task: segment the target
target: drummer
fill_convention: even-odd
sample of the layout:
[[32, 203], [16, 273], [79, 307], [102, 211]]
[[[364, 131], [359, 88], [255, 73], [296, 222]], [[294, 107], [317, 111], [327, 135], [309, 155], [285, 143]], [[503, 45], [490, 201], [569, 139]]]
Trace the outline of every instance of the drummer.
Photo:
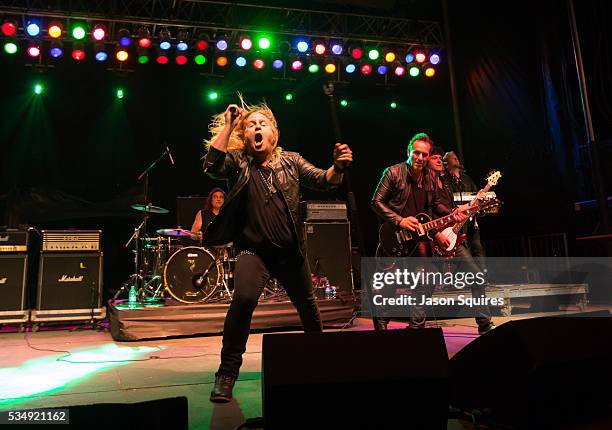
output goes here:
[[214, 187], [210, 192], [207, 197], [204, 208], [198, 211], [195, 217], [191, 231], [196, 234], [199, 240], [201, 240], [204, 233], [213, 220], [218, 214], [225, 200], [226, 194], [224, 190], [218, 187]]

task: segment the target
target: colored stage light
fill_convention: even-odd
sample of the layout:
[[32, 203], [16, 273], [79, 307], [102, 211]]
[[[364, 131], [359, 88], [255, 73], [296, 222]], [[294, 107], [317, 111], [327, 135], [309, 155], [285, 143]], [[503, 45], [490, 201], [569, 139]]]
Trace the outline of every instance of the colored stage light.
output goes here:
[[342, 99], [341, 101], [340, 99], [340, 105], [343, 107], [347, 107], [348, 105], [348, 101], [346, 99]]
[[106, 61], [108, 58], [108, 54], [105, 47], [104, 43], [96, 43], [94, 45], [95, 59], [100, 62]]
[[62, 56], [63, 54], [63, 46], [61, 42], [57, 41], [53, 41], [51, 44], [50, 53], [51, 57], [54, 58], [58, 58]]
[[12, 42], [8, 42], [4, 44], [4, 49], [7, 54], [14, 54], [17, 52], [18, 48], [16, 43]]
[[138, 63], [141, 64], [147, 64], [149, 62], [149, 58], [148, 55], [143, 55], [145, 54], [138, 56]]
[[61, 36], [62, 32], [62, 28], [60, 24], [53, 22], [48, 28], [48, 33], [51, 38], [58, 38]]
[[77, 40], [82, 40], [86, 35], [86, 31], [84, 26], [80, 24], [78, 24], [73, 28], [72, 33], [73, 38]]
[[170, 39], [171, 37], [170, 31], [166, 28], [164, 28], [159, 31], [159, 48], [163, 50], [168, 50], [172, 47]]
[[414, 54], [412, 52], [408, 52], [405, 58], [406, 63], [410, 63], [414, 61]]
[[119, 50], [118, 52], [117, 50], [116, 56], [117, 60], [121, 61], [119, 62], [124, 62], [128, 59], [129, 55], [127, 51], [123, 50]]
[[420, 73], [420, 69], [418, 68], [419, 67], [414, 66], [410, 67], [409, 72], [410, 76], [415, 77], [417, 77]]
[[324, 44], [320, 42], [315, 44], [314, 50], [317, 55], [324, 55], [326, 51], [326, 48]]
[[312, 64], [308, 67], [308, 71], [313, 74], [318, 72], [319, 70], [319, 66], [316, 64]]
[[331, 46], [331, 52], [336, 55], [338, 55], [342, 54], [343, 50], [343, 46], [339, 43], [333, 43]]
[[131, 34], [129, 30], [124, 28], [119, 30], [118, 35], [119, 44], [124, 47], [126, 47], [130, 46], [131, 42]]
[[180, 30], [177, 35], [177, 42], [176, 47], [177, 51], [182, 52], [187, 51], [187, 50], [189, 46], [187, 42], [189, 38], [189, 33], [185, 30]]
[[92, 32], [92, 36], [94, 40], [98, 41], [102, 41], [105, 38], [106, 34], [106, 30], [104, 26], [99, 24], [94, 27], [94, 28]]
[[12, 21], [6, 21], [1, 25], [1, 30], [4, 36], [12, 36], [16, 33], [17, 29], [17, 25]]
[[293, 98], [293, 94], [291, 93], [287, 93], [285, 96], [285, 100], [287, 101], [291, 101]]
[[202, 51], [208, 49], [209, 45], [207, 41], [203, 39], [200, 39], [196, 41], [195, 45], [197, 50]]
[[435, 65], [439, 64], [440, 60], [440, 58], [439, 54], [435, 53], [432, 53], [429, 58], [430, 63], [434, 65]]
[[253, 44], [251, 39], [247, 36], [243, 36], [240, 41], [240, 45], [243, 50], [249, 50], [251, 49]]
[[164, 65], [168, 63], [168, 58], [167, 56], [162, 54], [163, 55], [159, 55], [156, 59], [156, 62], [161, 65]]
[[422, 51], [415, 51], [414, 53], [414, 57], [417, 63], [421, 63], [425, 62], [426, 58], [426, 56], [424, 52]]
[[159, 45], [160, 49], [165, 50], [169, 50], [171, 47], [171, 43], [168, 41], [162, 41]]
[[85, 51], [84, 50], [80, 48], [76, 48], [75, 50], [74, 48], [71, 55], [73, 59], [77, 61], [81, 61], [85, 59], [86, 55]]
[[351, 74], [355, 72], [356, 68], [355, 64], [348, 64], [347, 66], [346, 64], [345, 70], [347, 73]]
[[34, 37], [39, 35], [40, 33], [40, 26], [38, 22], [30, 20], [26, 24], [26, 32], [28, 36]]
[[206, 58], [204, 55], [200, 54], [199, 54], [194, 57], [194, 61], [197, 65], [201, 65], [205, 64], [206, 60]]
[[396, 55], [394, 52], [390, 51], [385, 54], [385, 61], [390, 63], [395, 61], [396, 57]]
[[405, 68], [402, 66], [397, 66], [394, 71], [395, 75], [399, 76], [403, 76], [405, 73]]
[[176, 48], [178, 51], [183, 52], [187, 50], [188, 49], [188, 45], [186, 42], [182, 41], [178, 43], [177, 42]]
[[272, 67], [277, 70], [281, 69], [284, 65], [284, 64], [283, 60], [279, 59], [273, 60]]
[[308, 42], [304, 40], [301, 40], [297, 42], [296, 46], [298, 51], [302, 53], [308, 51], [309, 47], [309, 46]]
[[372, 60], [377, 60], [380, 56], [380, 52], [376, 49], [372, 49], [368, 51], [368, 57]]
[[369, 75], [372, 71], [372, 66], [369, 64], [365, 64], [361, 66], [361, 73], [365, 75]]
[[42, 94], [44, 90], [43, 84], [37, 83], [33, 86], [33, 92], [38, 95]]
[[253, 63], [254, 68], [260, 70], [264, 68], [265, 66], [265, 64], [263, 60], [261, 59], [256, 59]]
[[434, 68], [432, 67], [428, 67], [427, 69], [426, 67], [425, 73], [426, 77], [428, 77], [430, 78], [434, 76], [436, 72]]
[[334, 73], [336, 70], [336, 65], [332, 63], [329, 63], [325, 65], [325, 68], [324, 68], [327, 73], [330, 74]]
[[298, 60], [294, 60], [291, 64], [291, 66], [292, 70], [297, 71], [301, 70], [303, 66], [303, 65], [302, 61]]
[[152, 43], [150, 35], [150, 32], [148, 28], [143, 26], [138, 29], [138, 43], [139, 47], [144, 48], [148, 48], [150, 47]]
[[177, 55], [175, 59], [176, 63], [181, 66], [186, 64], [188, 61], [187, 57], [184, 55]]
[[390, 108], [392, 109], [396, 109], [397, 107], [397, 103], [393, 101], [393, 102], [390, 103]]
[[122, 88], [118, 88], [116, 91], [116, 95], [117, 99], [123, 99], [125, 95], [124, 90]]
[[354, 48], [350, 49], [350, 54], [354, 59], [358, 59], [362, 58], [363, 54], [363, 50], [361, 48], [357, 47], [352, 47]]
[[238, 67], [243, 67], [246, 65], [247, 61], [245, 57], [240, 56], [236, 58], [235, 63]]
[[225, 39], [221, 39], [216, 42], [216, 46], [217, 50], [224, 51], [228, 48], [228, 43]]
[[271, 47], [271, 42], [270, 38], [266, 36], [263, 36], [258, 39], [258, 45], [260, 49], [266, 50]]
[[40, 46], [36, 44], [32, 44], [28, 46], [27, 51], [28, 55], [31, 57], [38, 57], [40, 54]]
[[221, 67], [225, 67], [228, 63], [228, 58], [224, 56], [222, 56], [216, 58], [216, 64]]
[[381, 65], [377, 67], [377, 73], [381, 75], [383, 75], [387, 73], [387, 66], [383, 65]]
[[210, 91], [208, 94], [208, 99], [212, 101], [217, 100], [219, 98], [219, 94], [215, 91]]

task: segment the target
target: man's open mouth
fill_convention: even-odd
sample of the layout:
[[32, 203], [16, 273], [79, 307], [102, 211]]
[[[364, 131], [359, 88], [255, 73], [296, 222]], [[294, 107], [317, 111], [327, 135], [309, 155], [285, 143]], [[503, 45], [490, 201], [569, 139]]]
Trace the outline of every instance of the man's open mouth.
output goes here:
[[263, 137], [261, 133], [256, 133], [255, 136], [255, 146], [258, 150], [262, 145], [263, 139]]

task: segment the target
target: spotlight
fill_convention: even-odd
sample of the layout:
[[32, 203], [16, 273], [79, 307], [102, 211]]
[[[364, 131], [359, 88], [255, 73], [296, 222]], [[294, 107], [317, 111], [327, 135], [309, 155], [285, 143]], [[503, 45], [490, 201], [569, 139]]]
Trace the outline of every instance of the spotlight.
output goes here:
[[223, 51], [227, 50], [228, 46], [228, 43], [226, 39], [225, 38], [221, 38], [216, 42], [216, 46], [217, 50], [222, 51]]
[[366, 63], [361, 66], [361, 72], [363, 75], [367, 75], [371, 74], [372, 70], [372, 66], [370, 64]]
[[332, 63], [327, 63], [324, 68], [325, 70], [328, 74], [332, 74], [335, 73], [336, 69], [337, 69], [336, 65]]
[[363, 50], [361, 48], [357, 47], [353, 47], [349, 49], [349, 52], [352, 58], [357, 59], [358, 59], [362, 58], [363, 54]]
[[342, 44], [336, 42], [331, 45], [331, 51], [334, 55], [338, 55], [342, 54], [343, 50], [343, 48]]
[[240, 40], [240, 45], [243, 50], [247, 51], [251, 49], [253, 44], [251, 39], [247, 36], [242, 36]]
[[15, 42], [9, 41], [4, 44], [4, 49], [7, 54], [11, 54], [11, 55], [16, 53], [18, 49], [17, 45]]
[[219, 98], [219, 94], [215, 91], [210, 91], [208, 94], [208, 98], [210, 101], [214, 101], [218, 99]]
[[99, 24], [94, 27], [94, 28], [92, 32], [92, 36], [94, 40], [98, 41], [102, 41], [105, 38], [106, 34], [106, 30], [104, 26], [100, 24]]
[[271, 45], [271, 39], [267, 36], [261, 36], [258, 40], [258, 45], [260, 49], [265, 50], [269, 49]]
[[308, 66], [308, 71], [313, 74], [318, 72], [319, 70], [319, 66], [316, 64], [312, 64]]
[[176, 64], [181, 66], [186, 64], [188, 61], [187, 57], [185, 55], [181, 54], [180, 54], [176, 56], [175, 60]]
[[341, 99], [340, 101], [340, 105], [343, 107], [347, 107], [348, 105], [348, 101], [345, 99]]
[[429, 58], [429, 62], [434, 65], [435, 65], [439, 64], [440, 60], [440, 57], [438, 53], [432, 53]]
[[347, 64], [345, 68], [345, 71], [350, 74], [354, 73], [356, 69], [356, 65], [354, 64]]
[[128, 47], [131, 43], [131, 34], [129, 30], [124, 28], [119, 30], [118, 35], [119, 44], [124, 47]]
[[397, 103], [394, 101], [392, 101], [389, 106], [390, 106], [391, 109], [396, 109], [397, 107]]
[[321, 42], [317, 42], [314, 47], [314, 50], [316, 54], [321, 56], [325, 54], [327, 49], [325, 45]]
[[425, 71], [425, 75], [430, 78], [434, 76], [436, 72], [436, 70], [432, 67], [427, 67]]
[[309, 47], [309, 45], [307, 41], [305, 40], [298, 40], [296, 46], [297, 50], [301, 53], [308, 51]]
[[376, 49], [372, 49], [368, 51], [368, 57], [369, 59], [374, 61], [378, 59], [380, 56], [380, 52]]
[[86, 33], [85, 25], [81, 24], [77, 24], [73, 27], [72, 34], [73, 38], [77, 40], [81, 40], [85, 37]]
[[105, 45], [102, 43], [95, 43], [94, 46], [95, 55], [95, 59], [100, 62], [106, 61], [108, 58], [108, 54], [106, 51]]
[[261, 59], [256, 59], [253, 63], [254, 68], [258, 70], [262, 70], [265, 66], [265, 64], [263, 60]]
[[30, 44], [27, 49], [27, 52], [30, 57], [38, 57], [40, 54], [40, 46], [37, 44]]
[[38, 21], [34, 20], [28, 20], [26, 24], [26, 32], [28, 36], [34, 37], [39, 35], [40, 33], [40, 25]]
[[15, 22], [11, 20], [8, 20], [2, 23], [1, 30], [4, 36], [14, 36], [17, 30], [17, 26]]
[[403, 66], [399, 65], [394, 70], [395, 75], [399, 76], [403, 76], [405, 73], [405, 68]]
[[123, 62], [127, 61], [127, 60], [129, 57], [128, 51], [121, 49], [120, 50], [116, 52], [116, 57], [118, 61]]
[[157, 56], [156, 61], [157, 63], [161, 65], [163, 65], [167, 64], [169, 60], [168, 59], [167, 55], [164, 54], [166, 53], [161, 53]]
[[301, 60], [294, 60], [291, 64], [291, 66], [292, 70], [297, 71], [301, 70], [303, 66], [303, 64]]
[[420, 69], [418, 68], [419, 67], [413, 66], [409, 68], [409, 73], [411, 77], [417, 77], [420, 73]]
[[390, 63], [394, 62], [396, 58], [396, 54], [392, 51], [390, 51], [385, 54], [385, 61], [389, 63]]
[[61, 42], [57, 40], [55, 40], [51, 42], [50, 54], [52, 58], [58, 58], [62, 56], [63, 54], [63, 46]]
[[58, 38], [61, 36], [62, 32], [62, 28], [60, 24], [56, 22], [52, 22], [48, 28], [48, 35], [52, 38]]
[[203, 33], [201, 33], [198, 37], [195, 43], [195, 46], [198, 51], [203, 51], [209, 48], [209, 41], [208, 43], [209, 38], [207, 34]]
[[150, 47], [152, 43], [151, 41], [150, 32], [148, 28], [143, 26], [138, 29], [138, 43], [139, 47], [144, 48], [148, 48]]
[[385, 75], [387, 72], [387, 66], [383, 65], [379, 65], [377, 68], [377, 73], [381, 75]]
[[42, 84], [40, 83], [36, 83], [33, 87], [33, 92], [38, 95], [42, 94], [44, 90], [44, 88]]
[[414, 61], [414, 54], [412, 52], [408, 52], [405, 58], [406, 63], [408, 63], [408, 64]]
[[424, 52], [419, 50], [418, 51], [414, 51], [414, 57], [417, 63], [424, 63], [426, 60], [426, 56]]
[[236, 58], [235, 62], [238, 67], [242, 67], [246, 66], [247, 61], [245, 57], [241, 56], [240, 56]]
[[202, 54], [198, 54], [194, 57], [194, 61], [197, 65], [201, 65], [205, 64], [206, 60], [206, 57]]
[[285, 96], [285, 100], [288, 101], [294, 100], [293, 99], [293, 94], [291, 93], [287, 93]]
[[148, 56], [146, 48], [142, 48], [141, 47], [137, 48], [137, 53], [138, 57], [137, 60], [139, 64], [145, 64], [149, 62], [149, 56]]
[[221, 56], [216, 58], [216, 64], [221, 67], [225, 67], [228, 63], [228, 58], [224, 56]]
[[189, 38], [189, 34], [186, 30], [182, 30], [178, 32], [177, 37], [178, 42], [177, 43], [176, 47], [178, 51], [182, 52], [187, 51], [188, 47], [188, 45], [187, 41]]
[[79, 44], [75, 44], [73, 47], [73, 50], [71, 55], [74, 60], [77, 61], [81, 61], [85, 59], [86, 55], [86, 54], [83, 47]]
[[279, 59], [275, 59], [272, 64], [272, 67], [277, 70], [282, 69], [284, 65], [284, 64], [283, 60]]
[[172, 45], [171, 44], [170, 39], [171, 35], [169, 31], [169, 30], [164, 28], [159, 31], [159, 48], [165, 51], [170, 49]]
[[122, 88], [118, 88], [116, 91], [116, 95], [117, 99], [123, 99], [125, 95], [125, 93], [123, 89]]

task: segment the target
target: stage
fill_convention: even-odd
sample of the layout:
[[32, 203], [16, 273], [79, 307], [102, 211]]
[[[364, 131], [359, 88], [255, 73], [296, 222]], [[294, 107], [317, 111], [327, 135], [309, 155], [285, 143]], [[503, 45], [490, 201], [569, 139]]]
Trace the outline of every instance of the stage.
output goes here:
[[[0, 351], [0, 411], [99, 403], [130, 403], [162, 398], [186, 396], [188, 401], [190, 429], [233, 429], [247, 418], [262, 416], [261, 377], [261, 331], [250, 335], [241, 373], [234, 390], [235, 401], [222, 405], [210, 403], [208, 399], [218, 364], [222, 337], [216, 335], [173, 338], [146, 341], [114, 342], [108, 330], [98, 331], [74, 327], [62, 329], [42, 327], [40, 332], [30, 333], [3, 332], [0, 336], [3, 347]], [[428, 322], [429, 327], [442, 326], [449, 358], [478, 337], [475, 323], [472, 318]], [[357, 318], [351, 326], [344, 329], [350, 331], [372, 330], [371, 320]], [[495, 317], [495, 323], [499, 326], [509, 321], [552, 314], [551, 313], [506, 317]], [[450, 419], [448, 429], [473, 429], [470, 423]], [[404, 329], [406, 324], [391, 322], [391, 329]], [[595, 306], [589, 306], [587, 310], [597, 310]]]

